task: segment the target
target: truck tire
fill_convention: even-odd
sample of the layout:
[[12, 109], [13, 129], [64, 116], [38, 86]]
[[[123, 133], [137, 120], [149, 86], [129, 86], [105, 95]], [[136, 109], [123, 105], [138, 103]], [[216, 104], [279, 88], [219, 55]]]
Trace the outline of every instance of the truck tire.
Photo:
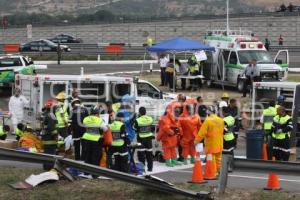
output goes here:
[[242, 93], [243, 91], [244, 85], [244, 81], [243, 80], [238, 78], [237, 83], [237, 88], [238, 92]]

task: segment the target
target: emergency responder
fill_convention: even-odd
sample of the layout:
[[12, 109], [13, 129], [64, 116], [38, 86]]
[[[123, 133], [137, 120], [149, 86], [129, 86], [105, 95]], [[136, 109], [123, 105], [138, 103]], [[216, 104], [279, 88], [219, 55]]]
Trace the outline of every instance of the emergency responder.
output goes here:
[[285, 96], [281, 95], [277, 97], [277, 103], [275, 107], [277, 109], [281, 106], [285, 106]]
[[290, 116], [287, 113], [286, 115], [286, 111], [285, 107], [280, 106], [277, 110], [277, 115], [274, 117], [271, 130], [272, 134], [273, 144], [273, 156], [274, 156], [276, 160], [283, 161], [287, 161], [289, 160], [290, 152], [290, 133], [293, 128], [292, 120]]
[[274, 117], [277, 115], [277, 111], [275, 107], [275, 101], [272, 101], [272, 100], [268, 103], [267, 108], [264, 109], [260, 121], [263, 125], [263, 128], [265, 132], [265, 137], [267, 144], [268, 159], [271, 160], [272, 158], [272, 153], [273, 147], [272, 143], [271, 130]]
[[105, 103], [106, 108], [103, 114], [108, 114], [109, 116], [109, 121], [108, 123], [110, 124], [114, 121], [116, 116], [115, 115], [115, 111], [114, 111], [112, 102], [108, 101], [106, 102]]
[[182, 134], [182, 130], [180, 125], [179, 120], [178, 120], [181, 114], [181, 104], [177, 102], [174, 102], [167, 106], [166, 115], [165, 115], [160, 118], [159, 125], [159, 131], [157, 137], [157, 141], [162, 141], [163, 155], [164, 158], [167, 166], [169, 167], [173, 167], [175, 165], [181, 165], [179, 164], [181, 163], [177, 162], [177, 157], [176, 148], [178, 143], [177, 139], [178, 137], [177, 136]]
[[182, 128], [182, 136], [180, 142], [180, 144], [182, 148], [182, 155], [184, 163], [184, 164], [188, 164], [188, 162], [187, 158], [190, 154], [191, 159], [191, 163], [195, 163], [195, 157], [196, 153], [195, 149], [194, 142], [195, 137], [199, 130], [201, 126], [201, 120], [199, 116], [195, 111], [197, 103], [197, 101], [193, 99], [187, 99], [183, 105], [183, 112], [180, 116], [180, 124]]
[[5, 130], [3, 125], [1, 123], [0, 125], [0, 140], [5, 140], [7, 136], [6, 130]]
[[25, 128], [24, 124], [20, 123], [18, 123], [17, 128], [15, 130], [16, 140], [18, 140], [19, 142], [19, 140], [22, 136], [24, 132]]
[[108, 127], [104, 125], [103, 121], [100, 117], [100, 110], [96, 107], [91, 109], [90, 114], [89, 116], [85, 117], [83, 121], [83, 125], [85, 126], [86, 130], [82, 137], [85, 143], [85, 153], [86, 153], [84, 162], [86, 163], [98, 166], [102, 156], [103, 133], [108, 130]]
[[21, 92], [20, 88], [16, 88], [15, 91], [14, 95], [10, 98], [9, 103], [9, 110], [11, 114], [11, 119], [14, 130], [13, 129], [14, 133], [15, 133], [18, 123], [21, 123], [23, 119], [24, 115], [24, 107], [29, 104], [29, 102], [21, 93]]
[[[236, 140], [235, 133], [234, 135], [235, 118], [230, 115], [228, 107], [223, 107], [223, 110], [222, 108], [224, 119], [223, 117], [224, 123], [224, 127], [223, 146], [223, 153], [229, 154], [233, 156], [234, 156], [234, 150], [236, 146], [237, 141]], [[229, 166], [229, 171], [232, 171], [232, 166]]]
[[221, 100], [218, 105], [218, 106], [221, 110], [223, 107], [228, 107], [228, 103], [229, 99], [230, 98], [228, 93], [224, 92], [222, 95]]
[[203, 98], [200, 96], [198, 96], [197, 99], [197, 112], [200, 117], [202, 123], [203, 123], [207, 116], [207, 106], [203, 104]]
[[224, 123], [223, 119], [217, 116], [217, 112], [215, 107], [213, 106], [209, 106], [208, 109], [208, 116], [202, 125], [197, 135], [196, 136], [194, 143], [197, 144], [204, 140], [205, 148], [205, 153], [207, 154], [211, 154], [213, 162], [214, 162], [217, 169], [217, 172], [219, 172], [221, 167], [222, 154], [223, 146], [223, 141]]
[[[199, 75], [199, 72], [200, 68], [195, 56], [193, 55], [188, 61], [188, 70], [191, 76], [195, 76]], [[191, 79], [190, 82], [190, 87], [187, 89], [191, 89], [192, 91], [196, 91], [198, 89], [199, 85], [199, 81], [196, 77], [196, 79]]]
[[[57, 131], [56, 127], [57, 121], [54, 113], [58, 102], [55, 100], [49, 99], [45, 104], [43, 109], [42, 128], [42, 140], [44, 148], [44, 153], [49, 154], [55, 155], [57, 151]], [[44, 170], [49, 170], [53, 168], [53, 164], [44, 164], [43, 166]]]
[[155, 131], [155, 127], [153, 125], [153, 119], [150, 115], [146, 115], [146, 108], [144, 107], [140, 107], [138, 117], [135, 122], [134, 127], [136, 131], [137, 135], [137, 141], [142, 144], [142, 148], [138, 149], [137, 150], [138, 160], [145, 165], [145, 159], [147, 162], [147, 171], [150, 172], [153, 170], [153, 157], [152, 140], [154, 136], [153, 132]]
[[83, 119], [88, 116], [88, 111], [85, 107], [81, 105], [81, 101], [78, 99], [73, 99], [71, 103], [72, 109], [72, 114], [70, 119], [71, 121], [71, 125], [72, 136], [74, 144], [75, 154], [75, 160], [84, 160], [85, 150], [84, 144], [82, 143], [81, 142], [81, 138], [83, 135], [85, 131], [85, 127], [83, 125]]
[[61, 92], [55, 97], [58, 102], [58, 106], [57, 104], [55, 115], [57, 120], [57, 131], [60, 136], [64, 138], [65, 138], [69, 135], [68, 130], [68, 122], [69, 118], [68, 109], [68, 105], [66, 101], [65, 103], [66, 97], [66, 96], [65, 92]]
[[115, 120], [110, 124], [109, 125], [110, 129], [112, 133], [112, 138], [113, 138], [111, 146], [108, 149], [108, 164], [109, 168], [119, 171], [124, 172], [128, 172], [129, 168], [128, 167], [128, 146], [130, 142], [127, 134], [125, 129], [124, 118], [124, 113], [118, 113]]

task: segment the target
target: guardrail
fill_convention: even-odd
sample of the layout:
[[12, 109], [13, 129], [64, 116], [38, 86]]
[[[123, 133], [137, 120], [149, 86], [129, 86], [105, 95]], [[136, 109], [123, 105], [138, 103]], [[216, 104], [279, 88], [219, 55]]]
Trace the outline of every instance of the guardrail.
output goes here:
[[224, 193], [227, 185], [228, 175], [228, 169], [230, 165], [233, 167], [233, 171], [236, 169], [247, 171], [271, 172], [274, 172], [282, 174], [290, 175], [299, 176], [300, 172], [300, 163], [294, 162], [272, 161], [257, 160], [245, 159], [233, 158], [233, 155], [223, 154], [222, 159], [222, 166], [220, 174], [218, 192], [220, 194]]
[[[33, 163], [50, 164], [55, 164], [59, 171], [63, 171], [66, 173], [63, 167], [72, 167], [84, 172], [94, 175], [99, 176], [104, 176], [115, 179], [135, 184], [140, 186], [144, 186], [157, 191], [173, 194], [176, 194], [195, 199], [207, 200], [211, 199], [210, 193], [205, 191], [201, 191], [197, 193], [192, 191], [184, 190], [173, 186], [162, 180], [147, 179], [147, 177], [139, 177], [125, 173], [120, 172], [84, 163], [54, 155], [42, 154], [32, 153], [3, 148], [0, 148], [0, 159], [5, 160], [11, 160], [25, 162]], [[68, 173], [63, 175], [67, 175], [69, 180], [73, 180]]]

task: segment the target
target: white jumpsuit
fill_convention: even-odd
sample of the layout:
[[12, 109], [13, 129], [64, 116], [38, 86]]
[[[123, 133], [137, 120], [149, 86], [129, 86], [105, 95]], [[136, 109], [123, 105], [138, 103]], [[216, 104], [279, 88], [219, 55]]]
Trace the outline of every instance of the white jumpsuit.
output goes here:
[[9, 110], [12, 116], [11, 117], [12, 123], [14, 130], [15, 131], [17, 127], [17, 124], [22, 122], [24, 114], [24, 107], [29, 104], [29, 101], [22, 95], [18, 96], [20, 97], [13, 96], [10, 98], [9, 103]]

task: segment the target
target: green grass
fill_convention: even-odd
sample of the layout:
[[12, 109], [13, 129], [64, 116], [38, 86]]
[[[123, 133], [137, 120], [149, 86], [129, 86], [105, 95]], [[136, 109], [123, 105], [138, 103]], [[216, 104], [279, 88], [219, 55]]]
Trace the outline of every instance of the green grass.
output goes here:
[[288, 81], [296, 82], [300, 82], [300, 74], [296, 74], [292, 73], [294, 74], [289, 74], [288, 77]]

